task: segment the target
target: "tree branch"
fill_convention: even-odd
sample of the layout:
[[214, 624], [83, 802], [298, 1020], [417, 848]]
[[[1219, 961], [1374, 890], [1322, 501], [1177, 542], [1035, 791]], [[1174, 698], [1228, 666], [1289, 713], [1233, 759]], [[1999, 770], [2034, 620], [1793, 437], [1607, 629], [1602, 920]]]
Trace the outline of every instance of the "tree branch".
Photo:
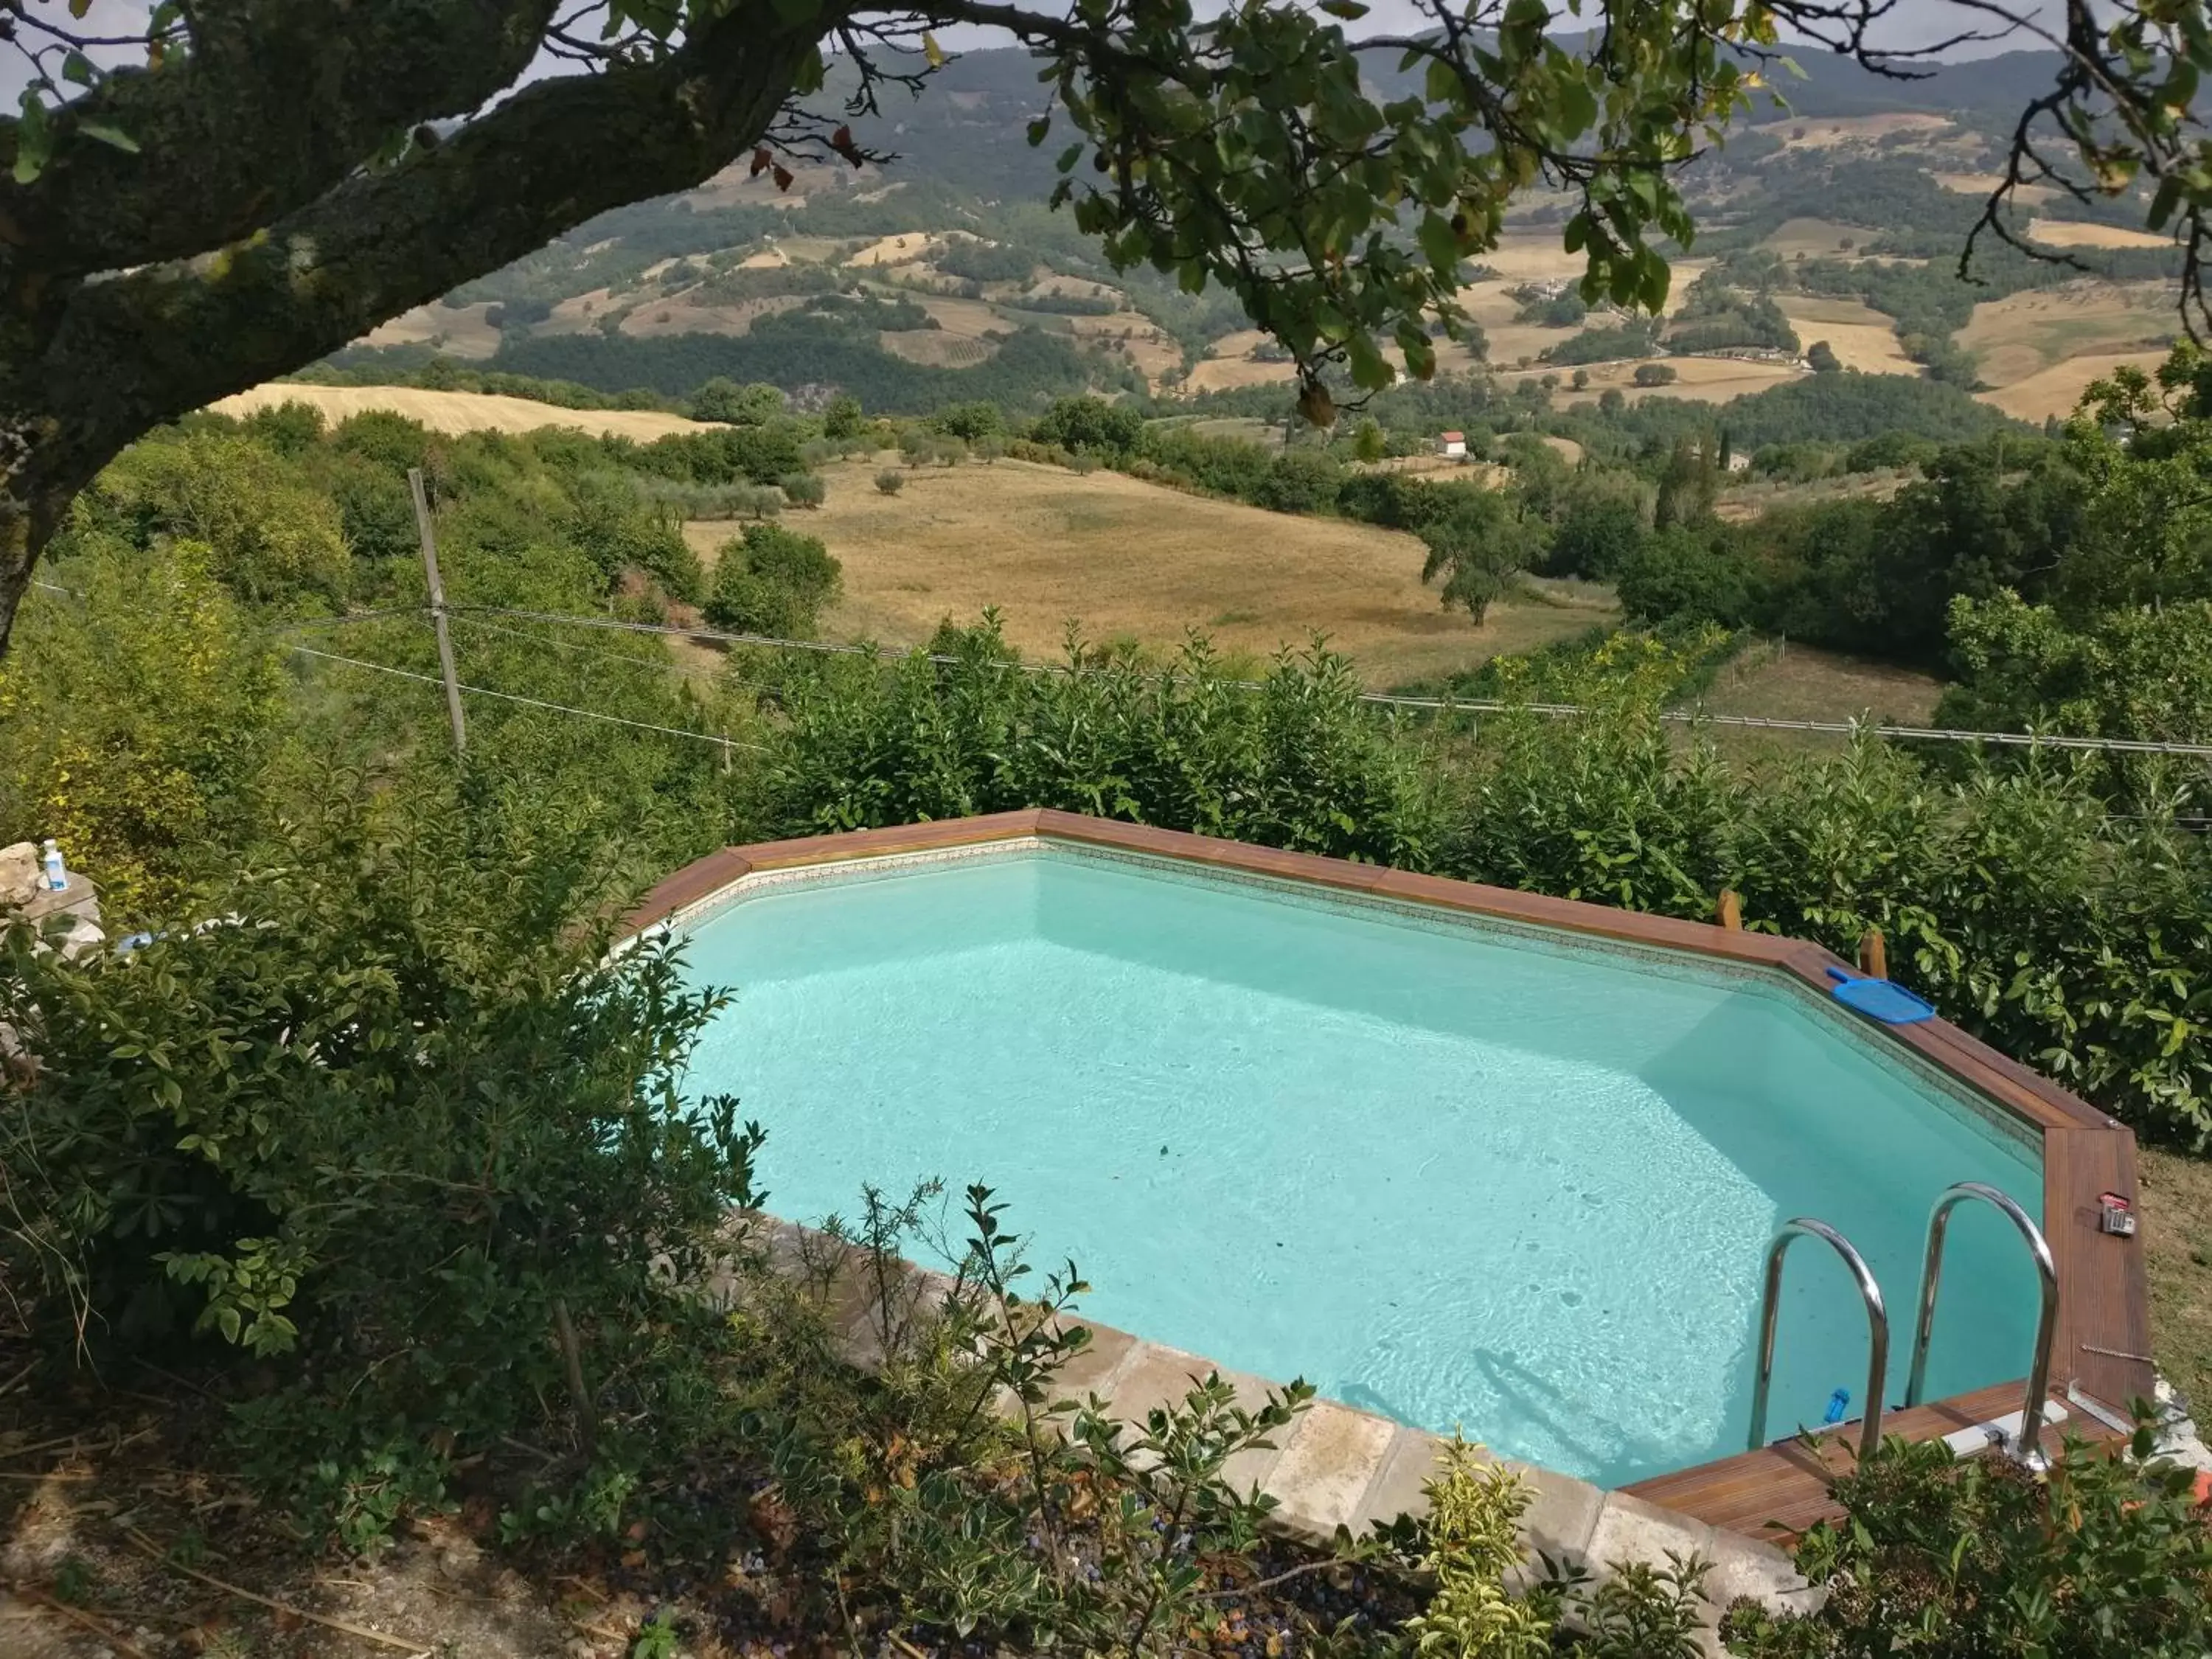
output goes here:
[[[252, 0], [197, 12], [191, 53], [157, 69], [124, 69], [55, 112], [52, 158], [29, 185], [6, 176], [17, 143], [11, 125], [0, 132], [0, 287], [197, 255], [248, 234], [320, 197], [385, 143], [417, 123], [472, 112], [515, 81], [533, 58], [555, 9], [553, 0], [425, 0], [421, 3], [327, 4], [327, 0]], [[90, 122], [116, 129], [138, 145], [136, 154], [84, 134]]]
[[41, 410], [33, 494], [73, 493], [131, 439], [155, 425], [328, 354], [383, 320], [540, 246], [556, 234], [608, 208], [696, 185], [757, 140], [778, 113], [823, 23], [818, 16], [784, 24], [769, 0], [749, 0], [661, 61], [534, 84], [445, 143], [387, 168], [358, 173], [301, 210], [220, 252], [76, 284], [45, 347], [30, 360], [7, 363], [0, 409]]

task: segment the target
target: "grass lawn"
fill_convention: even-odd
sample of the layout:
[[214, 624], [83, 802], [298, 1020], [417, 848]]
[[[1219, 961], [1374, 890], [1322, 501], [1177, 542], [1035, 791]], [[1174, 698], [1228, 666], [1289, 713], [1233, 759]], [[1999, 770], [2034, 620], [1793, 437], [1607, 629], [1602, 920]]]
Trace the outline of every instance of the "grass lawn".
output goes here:
[[2141, 1190], [2143, 1238], [2149, 1277], [2153, 1350], [2162, 1371], [2202, 1413], [2212, 1413], [2212, 1161], [2145, 1147], [2141, 1150]]

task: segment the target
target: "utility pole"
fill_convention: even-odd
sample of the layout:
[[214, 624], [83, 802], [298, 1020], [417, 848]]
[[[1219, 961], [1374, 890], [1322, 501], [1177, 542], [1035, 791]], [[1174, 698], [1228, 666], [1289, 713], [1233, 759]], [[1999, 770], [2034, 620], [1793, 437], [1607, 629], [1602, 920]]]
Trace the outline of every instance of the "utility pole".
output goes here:
[[433, 528], [421, 469], [410, 468], [408, 475], [416, 520], [446, 698], [457, 757], [465, 752], [465, 721], [448, 629], [446, 605], [437, 560]]

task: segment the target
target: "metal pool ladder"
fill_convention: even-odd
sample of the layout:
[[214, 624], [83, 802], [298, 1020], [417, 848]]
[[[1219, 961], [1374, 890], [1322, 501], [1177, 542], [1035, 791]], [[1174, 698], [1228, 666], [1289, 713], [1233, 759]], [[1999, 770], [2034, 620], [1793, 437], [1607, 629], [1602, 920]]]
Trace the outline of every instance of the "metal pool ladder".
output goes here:
[[[1757, 1370], [1747, 1449], [1754, 1451], [1764, 1447], [1779, 1310], [1778, 1297], [1784, 1257], [1790, 1243], [1799, 1237], [1810, 1236], [1826, 1242], [1839, 1255], [1856, 1281], [1867, 1310], [1869, 1331], [1869, 1363], [1860, 1445], [1860, 1458], [1870, 1457], [1880, 1447], [1890, 1324], [1882, 1292], [1864, 1258], [1842, 1234], [1821, 1220], [1800, 1217], [1786, 1223], [1777, 1233], [1768, 1251], [1765, 1276]], [[1923, 1302], [1923, 1325], [1932, 1309], [1932, 1289]], [[1940, 1233], [1930, 1249], [1940, 1250]]]
[[1921, 1405], [1949, 1217], [1958, 1205], [1971, 1199], [1990, 1203], [2009, 1220], [2026, 1242], [2039, 1276], [2040, 1311], [2019, 1431], [2006, 1448], [2016, 1458], [2033, 1464], [2041, 1462], [2040, 1439], [2057, 1306], [2057, 1274], [2052, 1253], [2042, 1231], [2018, 1203], [2000, 1189], [1984, 1183], [1966, 1181], [1947, 1188], [1932, 1210], [1929, 1226], [1905, 1406]]

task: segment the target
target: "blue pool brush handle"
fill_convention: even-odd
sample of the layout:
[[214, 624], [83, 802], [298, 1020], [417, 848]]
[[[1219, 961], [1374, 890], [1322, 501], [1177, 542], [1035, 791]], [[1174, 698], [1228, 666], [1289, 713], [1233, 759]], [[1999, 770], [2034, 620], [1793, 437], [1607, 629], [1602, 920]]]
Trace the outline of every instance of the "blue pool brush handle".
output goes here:
[[1838, 1387], [1831, 1395], [1823, 1420], [1825, 1425], [1832, 1425], [1842, 1423], [1850, 1403], [1850, 1395], [1849, 1389]]

